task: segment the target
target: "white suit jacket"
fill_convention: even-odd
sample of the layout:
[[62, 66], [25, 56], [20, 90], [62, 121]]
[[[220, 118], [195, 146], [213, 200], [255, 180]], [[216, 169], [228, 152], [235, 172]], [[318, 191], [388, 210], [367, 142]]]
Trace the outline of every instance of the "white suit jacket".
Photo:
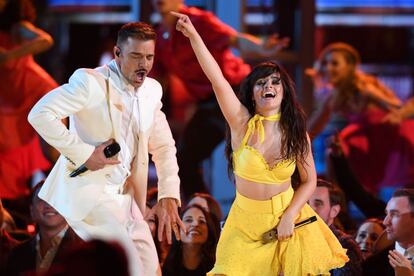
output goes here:
[[[120, 140], [120, 129], [123, 106], [120, 94], [121, 81], [117, 74], [106, 65], [95, 69], [79, 69], [70, 77], [69, 82], [53, 90], [43, 97], [33, 108], [28, 116], [28, 120], [40, 135], [51, 145], [59, 151], [61, 155], [45, 182], [39, 196], [50, 204], [65, 217], [74, 220], [82, 220], [97, 203], [106, 182], [106, 178], [115, 166], [108, 166], [98, 171], [90, 171], [73, 178], [69, 177], [69, 173], [83, 164], [90, 157], [95, 147], [111, 138], [112, 128], [106, 98], [106, 80], [109, 71], [109, 95], [115, 139]], [[162, 87], [156, 80], [147, 77], [138, 92], [139, 123], [138, 144], [138, 152], [131, 164], [131, 174], [127, 179], [125, 184], [133, 195], [142, 213], [144, 214], [147, 188], [149, 152], [156, 166], [158, 181], [158, 199], [169, 197], [177, 199], [179, 204], [179, 182], [175, 143], [165, 116], [161, 109]], [[60, 120], [69, 116], [70, 128], [69, 131]]]

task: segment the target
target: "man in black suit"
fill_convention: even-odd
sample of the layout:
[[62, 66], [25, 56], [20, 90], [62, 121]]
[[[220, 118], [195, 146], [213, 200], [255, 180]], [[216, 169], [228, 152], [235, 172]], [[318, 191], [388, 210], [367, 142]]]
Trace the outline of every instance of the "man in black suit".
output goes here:
[[[414, 189], [398, 189], [393, 193], [392, 197], [387, 204], [386, 211], [386, 216], [383, 222], [386, 228], [385, 231], [389, 240], [394, 240], [395, 244], [367, 258], [363, 264], [363, 271], [364, 275], [387, 275], [394, 276], [395, 272], [389, 261], [390, 250], [396, 251], [410, 261], [414, 258]], [[394, 264], [398, 269], [403, 267]]]
[[12, 250], [9, 257], [7, 265], [7, 271], [6, 275], [22, 275], [28, 272], [30, 273], [37, 272], [41, 273], [48, 271], [51, 265], [59, 263], [62, 259], [62, 255], [66, 249], [75, 243], [83, 242], [68, 225], [62, 216], [53, 208], [47, 203], [38, 197], [38, 193], [44, 182], [41, 182], [33, 188], [32, 195], [32, 204], [30, 208], [32, 219], [36, 224], [38, 230], [36, 236], [29, 240], [19, 245]]

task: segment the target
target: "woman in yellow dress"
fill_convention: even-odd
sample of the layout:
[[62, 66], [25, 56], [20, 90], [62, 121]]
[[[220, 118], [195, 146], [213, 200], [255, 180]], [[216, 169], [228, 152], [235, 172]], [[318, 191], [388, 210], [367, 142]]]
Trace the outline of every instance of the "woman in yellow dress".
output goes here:
[[[325, 223], [319, 218], [314, 222], [295, 229], [294, 224], [317, 215], [306, 203], [316, 187], [316, 173], [308, 136], [306, 132], [305, 116], [296, 99], [293, 83], [285, 71], [278, 64], [271, 62], [262, 63], [251, 72], [241, 84], [239, 99], [235, 94], [230, 85], [224, 77], [220, 68], [186, 15], [172, 12], [178, 18], [176, 28], [189, 38], [195, 54], [204, 72], [212, 84], [221, 109], [230, 128], [230, 139], [228, 146], [232, 151], [228, 156], [233, 167], [237, 192], [236, 197], [223, 229], [217, 248], [215, 265], [208, 275], [319, 275], [328, 274], [331, 269], [343, 266], [348, 260], [346, 253]], [[302, 181], [295, 192], [291, 186], [291, 178], [296, 166]], [[277, 230], [277, 239], [266, 242], [261, 236], [272, 229]]]

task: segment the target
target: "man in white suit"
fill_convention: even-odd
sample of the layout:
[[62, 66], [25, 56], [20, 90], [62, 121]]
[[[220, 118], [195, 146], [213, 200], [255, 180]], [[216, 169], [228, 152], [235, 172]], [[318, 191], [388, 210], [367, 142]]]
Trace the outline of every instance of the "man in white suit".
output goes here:
[[[143, 218], [147, 188], [149, 153], [155, 163], [158, 177], [158, 201], [156, 212], [159, 222], [158, 239], [166, 238], [170, 243], [172, 231], [179, 240], [179, 228], [185, 229], [176, 210], [180, 204], [178, 170], [175, 145], [171, 132], [161, 107], [162, 88], [156, 80], [146, 77], [153, 65], [156, 34], [153, 29], [145, 23], [127, 23], [118, 32], [117, 44], [114, 48], [115, 59], [105, 66], [92, 69], [79, 69], [70, 77], [69, 82], [53, 90], [43, 97], [33, 108], [28, 117], [30, 123], [45, 140], [59, 151], [61, 155], [47, 179], [39, 195], [65, 217], [68, 223], [82, 239], [98, 238], [119, 241], [127, 251], [132, 275], [155, 275], [160, 273], [157, 255], [150, 231]], [[103, 152], [104, 148], [115, 141], [120, 144], [121, 149], [118, 155], [108, 159]], [[75, 177], [68, 175], [82, 165], [89, 170]], [[69, 129], [60, 121], [69, 116]]]

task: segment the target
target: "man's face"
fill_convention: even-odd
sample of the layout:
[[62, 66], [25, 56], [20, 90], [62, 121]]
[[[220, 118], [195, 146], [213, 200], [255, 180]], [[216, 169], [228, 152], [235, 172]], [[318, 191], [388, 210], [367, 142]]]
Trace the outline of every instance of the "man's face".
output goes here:
[[33, 200], [32, 205], [30, 208], [31, 214], [33, 220], [40, 228], [44, 228], [48, 230], [62, 229], [67, 224], [64, 218], [51, 206], [48, 203], [41, 199], [36, 195]]
[[140, 87], [143, 83], [146, 77], [152, 68], [154, 60], [155, 42], [154, 40], [142, 40], [129, 37], [127, 40], [120, 45], [114, 47], [115, 59], [120, 69], [122, 74], [133, 87], [136, 88]]
[[410, 208], [408, 197], [404, 196], [399, 197], [392, 197], [388, 203], [386, 207], [386, 216], [383, 222], [386, 228], [387, 237], [391, 240], [395, 240], [401, 243], [409, 243], [414, 241], [414, 217], [412, 212]]
[[183, 0], [152, 0], [152, 3], [155, 10], [162, 15], [164, 14], [168, 14], [171, 11], [179, 11], [180, 6], [183, 4]]
[[316, 187], [316, 188], [309, 200], [309, 204], [314, 210], [328, 225], [332, 224], [334, 218], [331, 218], [331, 207], [329, 199], [329, 192], [328, 188], [324, 187]]

